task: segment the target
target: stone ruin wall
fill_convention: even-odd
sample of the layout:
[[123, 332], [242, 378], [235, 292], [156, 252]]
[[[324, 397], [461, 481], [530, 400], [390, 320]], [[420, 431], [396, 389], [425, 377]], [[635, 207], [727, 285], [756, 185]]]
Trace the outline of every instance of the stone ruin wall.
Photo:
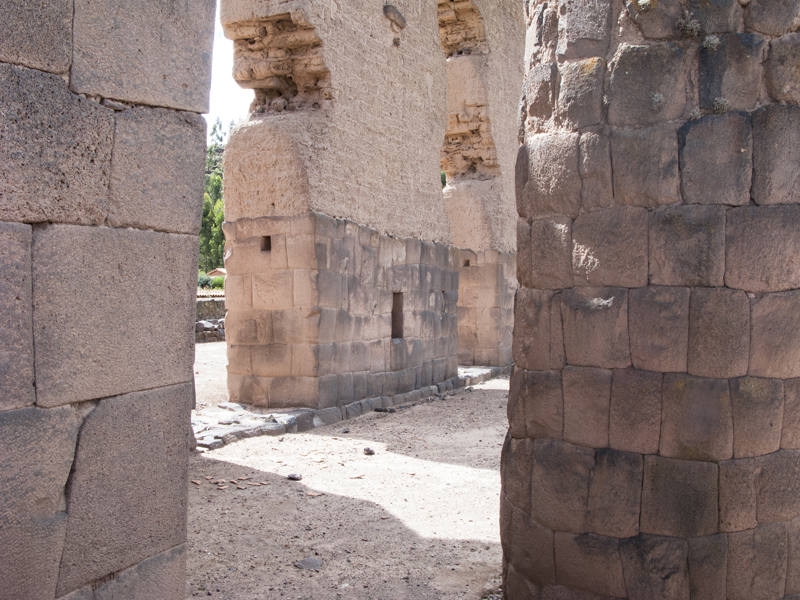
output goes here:
[[775, 599], [800, 597], [800, 158], [800, 2], [792, 0], [637, 1], [567, 0], [528, 2], [527, 72], [521, 109], [521, 147], [517, 169], [519, 291], [517, 296], [508, 437], [503, 450], [501, 517], [505, 589], [508, 599], [594, 598], [663, 599]]
[[[83, 0], [17, 1], [3, 3], [0, 13], [0, 301], [4, 309], [0, 327], [5, 346], [0, 354], [0, 430], [4, 439], [0, 451], [0, 597], [16, 599], [182, 598], [184, 586], [190, 408], [193, 403], [193, 320], [206, 128], [200, 113], [207, 110], [214, 8], [212, 1], [194, 1], [182, 8], [166, 3]], [[147, 327], [142, 327], [142, 285], [148, 290]]]

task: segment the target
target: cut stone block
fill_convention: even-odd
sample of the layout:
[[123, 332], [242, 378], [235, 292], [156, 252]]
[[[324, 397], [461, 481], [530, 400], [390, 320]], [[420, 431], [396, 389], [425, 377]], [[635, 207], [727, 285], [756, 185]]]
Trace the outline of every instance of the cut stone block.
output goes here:
[[752, 334], [750, 352], [750, 365], [749, 374], [754, 376], [786, 379], [800, 376], [800, 291], [765, 294], [752, 302]]
[[720, 530], [724, 532], [739, 531], [755, 528], [758, 523], [756, 516], [755, 464], [753, 459], [736, 459], [719, 462], [720, 476], [719, 490], [720, 510]]
[[516, 296], [514, 318], [513, 353], [515, 364], [520, 368], [528, 370], [561, 370], [565, 364], [560, 294], [547, 291], [533, 290], [524, 287], [519, 289]]
[[527, 436], [531, 438], [538, 437], [546, 437], [561, 438], [563, 429], [563, 402], [561, 373], [553, 371], [523, 371], [519, 374], [522, 378], [518, 393], [520, 398], [524, 403]]
[[730, 459], [733, 455], [733, 426], [731, 402], [728, 381], [721, 379], [713, 379], [694, 377], [689, 375], [668, 373], [664, 375], [662, 410], [662, 423], [660, 445], [660, 455], [687, 460], [706, 460], [717, 461]]
[[598, 286], [641, 287], [648, 284], [648, 259], [647, 255], [648, 239], [648, 215], [644, 208], [621, 206], [591, 212], [578, 217], [572, 225], [572, 263], [575, 285]]
[[747, 374], [749, 357], [750, 333], [750, 304], [744, 292], [725, 288], [695, 288], [692, 292], [690, 311], [688, 370], [690, 374], [704, 377], [721, 378], [737, 377]]
[[688, 540], [689, 549], [688, 560], [690, 580], [691, 597], [712, 600], [727, 600], [726, 591], [728, 552], [728, 537], [724, 533], [711, 536], [695, 538]]
[[[629, 125], [642, 126], [653, 125], [678, 118], [683, 114], [686, 101], [683, 79], [683, 69], [684, 51], [675, 43], [654, 43], [647, 45], [624, 45], [617, 51], [616, 60], [611, 71], [609, 101], [609, 122], [613, 125]], [[615, 169], [619, 163], [615, 157], [614, 161]]]
[[[71, 87], [77, 92], [141, 104], [181, 109], [201, 113], [208, 113], [215, 4], [212, 0], [203, 0], [179, 7], [138, 0], [133, 4], [120, 0], [87, 0], [76, 2], [73, 23], [73, 62], [71, 72]], [[136, 17], [120, 20], [117, 16], [121, 12]]]
[[509, 385], [509, 395], [506, 409], [509, 428], [508, 432], [510, 436], [516, 439], [527, 438], [527, 430], [525, 410], [526, 406], [526, 385], [525, 381], [527, 372], [516, 367], [512, 373]]
[[[62, 225], [53, 225], [34, 230], [33, 272], [34, 332], [37, 405], [53, 406], [190, 381], [193, 377], [194, 347], [194, 327], [198, 246], [197, 237], [144, 231]], [[147, 327], [142, 327], [141, 273], [147, 273], [152, 287], [148, 293]], [[113, 282], [113, 295], [108, 289]]]
[[4, 15], [0, 29], [0, 62], [12, 63], [52, 73], [67, 73], [72, 59], [72, 26], [73, 0], [20, 0], [4, 5]]
[[742, 16], [742, 10], [738, 0], [688, 0], [692, 16], [700, 22], [702, 31], [708, 34], [715, 34], [732, 32], [737, 30], [741, 22]]
[[754, 162], [752, 196], [756, 203], [761, 205], [778, 204], [800, 204], [800, 174], [795, 166], [800, 160], [800, 107], [772, 104], [753, 112], [753, 152]]
[[686, 372], [687, 366], [689, 327], [690, 290], [686, 288], [650, 286], [629, 291], [629, 313], [631, 354], [633, 366], [638, 369], [663, 372]]
[[759, 523], [784, 522], [800, 517], [800, 451], [794, 450], [781, 450], [771, 454], [754, 458], [755, 472], [755, 483], [757, 503], [757, 518]]
[[620, 550], [627, 591], [627, 599], [632, 600], [690, 600], [690, 581], [688, 569], [688, 545], [685, 540], [649, 535], [641, 535], [620, 541]]
[[235, 345], [255, 345], [268, 344], [273, 341], [272, 328], [272, 311], [239, 310], [232, 309], [227, 312], [225, 323], [225, 333], [227, 343]]
[[589, 491], [587, 523], [588, 529], [594, 533], [620, 538], [632, 537], [639, 533], [640, 510], [643, 470], [643, 460], [641, 455], [608, 449], [597, 449], [595, 453], [595, 461]]
[[528, 514], [530, 513], [530, 499], [531, 471], [533, 463], [533, 439], [514, 439], [507, 435], [502, 451], [501, 460], [501, 479], [503, 492], [510, 502], [516, 507]]
[[553, 532], [541, 526], [522, 511], [511, 506], [509, 528], [505, 533], [507, 552], [506, 559], [526, 578], [536, 583], [555, 583], [556, 579], [554, 556], [554, 547]]
[[23, 222], [50, 222], [92, 224], [103, 224], [107, 214], [109, 177], [114, 125], [114, 111], [97, 103], [70, 93], [65, 83], [60, 77], [6, 64], [0, 64], [0, 102], [3, 106], [3, 118], [0, 124], [0, 136], [3, 140], [0, 150], [0, 220]]
[[733, 33], [719, 36], [719, 44], [714, 47], [700, 46], [700, 72], [699, 100], [701, 108], [718, 110], [719, 102], [725, 102], [725, 109], [748, 110], [754, 108], [757, 102], [763, 70], [762, 63], [762, 55], [766, 41], [761, 35], [752, 33]]
[[800, 0], [752, 0], [745, 6], [744, 17], [746, 27], [767, 35], [778, 36], [787, 32], [793, 25], [793, 21], [800, 10]]
[[603, 120], [603, 81], [605, 69], [605, 61], [598, 57], [564, 64], [560, 68], [560, 80], [558, 102], [558, 115], [565, 129], [578, 129], [598, 124]]
[[603, 448], [608, 446], [609, 409], [611, 393], [612, 370], [567, 366], [562, 372], [564, 405], [563, 410], [563, 440], [589, 447]]
[[771, 97], [775, 102], [788, 103], [796, 106], [800, 104], [800, 84], [797, 74], [800, 69], [800, 33], [790, 33], [771, 41], [769, 59], [765, 64], [766, 83]]
[[800, 593], [800, 521], [794, 520], [787, 524], [787, 570], [786, 587], [785, 592], [787, 595]]
[[674, 37], [678, 22], [683, 14], [683, 6], [676, 0], [665, 0], [655, 3], [641, 5], [636, 1], [628, 0], [625, 4], [629, 17], [639, 28], [644, 36], [649, 39], [670, 39]]
[[614, 371], [610, 409], [609, 436], [610, 445], [613, 449], [644, 454], [658, 454], [662, 407], [662, 373], [631, 369], [620, 369]]
[[0, 385], [3, 391], [0, 401], [0, 411], [15, 409], [34, 404], [35, 398], [33, 359], [32, 296], [31, 269], [31, 226], [14, 223], [0, 223], [0, 303], [4, 308], [0, 321], [0, 330], [3, 340], [3, 347], [0, 351]]
[[582, 211], [590, 211], [611, 206], [614, 201], [614, 194], [612, 182], [612, 173], [610, 139], [610, 131], [606, 130], [582, 132], [579, 143], [580, 155], [579, 167], [582, 185], [581, 192], [581, 205]]
[[201, 116], [190, 113], [179, 113], [162, 109], [135, 108], [117, 114], [111, 169], [108, 223], [114, 227], [131, 227], [197, 235], [199, 231], [202, 211], [204, 160], [206, 124]]
[[730, 380], [730, 386], [734, 431], [734, 458], [757, 456], [777, 451], [780, 447], [784, 398], [783, 382], [778, 379], [765, 379], [753, 377], [746, 377]]
[[558, 66], [554, 63], [540, 63], [531, 67], [526, 76], [524, 90], [525, 99], [528, 115], [541, 122], [550, 118], [555, 104], [555, 93], [558, 75]]
[[528, 220], [549, 216], [577, 216], [580, 208], [581, 186], [579, 171], [579, 134], [574, 133], [531, 135], [521, 150], [517, 165], [517, 208], [519, 216]]
[[522, 286], [538, 289], [561, 289], [573, 286], [572, 260], [572, 220], [568, 218], [555, 218], [537, 219], [527, 228], [530, 233], [529, 245], [526, 249], [530, 257], [526, 269], [518, 257], [518, 267], [519, 279]]
[[60, 595], [186, 542], [188, 456], [191, 431], [188, 426], [194, 391], [193, 384], [187, 383], [102, 400], [86, 419], [82, 428], [70, 482], [68, 503], [69, 518], [56, 595]]
[[612, 158], [614, 167], [613, 174], [615, 201], [619, 204], [652, 207], [680, 203], [681, 199], [677, 134], [674, 125], [667, 124], [645, 129], [628, 131], [614, 130], [611, 137]]
[[533, 482], [531, 490], [531, 515], [535, 520], [551, 530], [581, 533], [587, 532], [586, 515], [588, 504], [589, 484], [594, 463], [594, 451], [555, 439], [537, 439], [534, 443], [534, 460], [532, 476]]
[[751, 530], [728, 534], [727, 599], [732, 600], [765, 600], [780, 599], [784, 597], [787, 568], [787, 546], [786, 525], [782, 523], [760, 525]]
[[726, 242], [727, 247], [726, 284], [731, 287], [753, 292], [769, 292], [800, 288], [800, 205], [785, 206], [747, 206], [728, 211]]
[[558, 41], [556, 53], [565, 58], [580, 58], [605, 55], [609, 45], [610, 39], [612, 12], [612, 2], [608, 0], [566, 0], [560, 7], [558, 22]]
[[642, 496], [642, 510], [640, 526], [642, 533], [684, 538], [698, 537], [718, 533], [718, 466], [713, 463], [665, 458], [658, 456], [644, 456], [644, 482]]
[[555, 549], [558, 584], [579, 588], [611, 597], [624, 597], [626, 593], [618, 539], [587, 533], [577, 535], [558, 531], [555, 535]]
[[581, 287], [567, 290], [562, 293], [562, 312], [564, 332], [564, 340], [567, 363], [576, 366], [590, 366], [602, 368], [624, 368], [631, 365], [628, 329], [628, 311], [627, 288], [595, 288]]
[[781, 447], [789, 449], [800, 449], [800, 379], [791, 379], [783, 382], [784, 388], [784, 406], [782, 424]]
[[147, 600], [159, 598], [165, 599], [172, 598], [179, 598], [184, 594], [186, 573], [186, 559], [187, 547], [185, 543], [154, 556], [116, 574], [113, 579], [99, 586], [94, 592], [94, 600], [116, 600], [120, 598], [142, 599]]
[[67, 523], [64, 502], [64, 489], [70, 474], [81, 419], [71, 406], [46, 410], [30, 408], [0, 412], [0, 429], [6, 442], [0, 446], [0, 484], [4, 490], [0, 536], [4, 541], [0, 548], [0, 563], [2, 567], [3, 595], [9, 598], [55, 598], [56, 585]]
[[541, 587], [537, 584], [527, 579], [516, 570], [513, 565], [504, 562], [504, 581], [503, 585], [510, 597], [517, 598], [539, 598], [541, 591]]
[[753, 168], [753, 140], [750, 114], [744, 112], [731, 112], [724, 115], [709, 115], [695, 121], [690, 120], [679, 129], [679, 144], [682, 194], [685, 202], [691, 204], [745, 205], [749, 202]]

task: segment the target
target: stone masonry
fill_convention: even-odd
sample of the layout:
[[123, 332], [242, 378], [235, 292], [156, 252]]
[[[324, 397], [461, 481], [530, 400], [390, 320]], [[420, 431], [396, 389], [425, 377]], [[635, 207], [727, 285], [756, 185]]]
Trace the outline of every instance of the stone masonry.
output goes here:
[[510, 429], [503, 451], [501, 516], [505, 589], [508, 599], [779, 599], [800, 597], [800, 395], [800, 296], [797, 264], [800, 247], [800, 33], [800, 0], [693, 1], [532, 0], [526, 3], [528, 27], [517, 180], [519, 290], [514, 328], [514, 372], [508, 409]]
[[[184, 591], [189, 424], [193, 400], [193, 325], [206, 128], [200, 112], [207, 111], [214, 2], [201, 0], [183, 4], [106, 0], [17, 0], [0, 6], [0, 290], [2, 350], [0, 354], [0, 487], [0, 598], [11, 600], [181, 599]], [[149, 273], [146, 315], [142, 313], [141, 273]]]

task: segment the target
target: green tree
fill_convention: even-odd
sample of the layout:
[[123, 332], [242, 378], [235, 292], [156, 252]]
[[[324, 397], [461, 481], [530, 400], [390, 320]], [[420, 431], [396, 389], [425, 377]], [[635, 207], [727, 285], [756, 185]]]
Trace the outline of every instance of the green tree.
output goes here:
[[205, 178], [205, 191], [203, 201], [203, 209], [200, 233], [199, 269], [207, 272], [223, 265], [224, 237], [222, 230], [222, 224], [224, 220], [223, 196], [223, 176], [222, 161], [227, 135], [234, 124], [232, 121], [227, 133], [223, 131], [221, 120], [217, 119], [211, 128], [210, 136], [210, 143], [207, 148]]

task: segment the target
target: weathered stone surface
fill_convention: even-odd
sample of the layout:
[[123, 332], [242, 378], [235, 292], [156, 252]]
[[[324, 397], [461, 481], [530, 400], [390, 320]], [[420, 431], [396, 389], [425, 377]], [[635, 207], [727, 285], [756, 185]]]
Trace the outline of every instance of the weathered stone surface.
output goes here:
[[691, 10], [691, 14], [699, 21], [703, 32], [707, 34], [727, 33], [728, 32], [736, 31], [742, 19], [741, 10], [738, 0], [689, 0], [689, 6]]
[[628, 330], [628, 309], [627, 290], [623, 288], [597, 288], [579, 287], [562, 292], [562, 310], [565, 351], [568, 364], [579, 366], [590, 366], [604, 368], [625, 368], [631, 365]]
[[[678, 118], [683, 114], [686, 101], [682, 76], [683, 69], [684, 51], [675, 43], [655, 43], [647, 45], [624, 45], [618, 50], [610, 79], [609, 108], [609, 122], [613, 125], [626, 125], [647, 126]], [[618, 163], [615, 157], [614, 162], [615, 168]]]
[[594, 464], [594, 454], [592, 450], [554, 439], [537, 439], [534, 443], [534, 462], [532, 476], [533, 482], [531, 490], [531, 516], [550, 530], [583, 533], [587, 531], [586, 520], [591, 472]]
[[193, 384], [187, 383], [102, 400], [86, 420], [82, 428], [74, 463], [68, 501], [69, 519], [58, 581], [57, 596], [185, 542], [186, 530], [188, 459], [190, 430], [188, 426], [194, 391]]
[[579, 169], [581, 178], [581, 211], [589, 211], [612, 206], [614, 199], [614, 194], [612, 182], [612, 173], [610, 139], [610, 131], [606, 130], [582, 132], [579, 143], [580, 155]]
[[639, 534], [641, 535], [621, 541], [620, 550], [628, 596], [629, 600], [690, 600], [690, 581], [687, 563], [688, 555], [688, 545], [686, 541], [672, 538]]
[[[521, 256], [518, 256], [518, 271], [520, 282], [523, 286], [538, 289], [561, 289], [573, 286], [572, 261], [572, 220], [568, 218], [545, 218], [533, 221], [528, 230], [530, 235], [528, 245], [525, 250], [530, 258], [524, 264]], [[521, 253], [523, 239], [517, 237]]]
[[751, 530], [728, 534], [727, 599], [732, 600], [776, 600], [784, 597], [787, 568], [787, 548], [786, 525], [782, 523], [760, 525]]
[[777, 451], [780, 447], [782, 423], [784, 408], [784, 393], [783, 382], [778, 379], [765, 379], [753, 377], [746, 377], [730, 380], [730, 386], [734, 432], [734, 458], [757, 456]]
[[780, 451], [754, 459], [755, 471], [755, 483], [757, 503], [757, 518], [759, 523], [767, 523], [781, 521], [787, 521], [800, 517], [800, 451], [794, 450], [780, 450]]
[[612, 370], [567, 366], [562, 372], [564, 406], [563, 411], [564, 426], [563, 431], [563, 440], [590, 447], [603, 448], [608, 446], [609, 432], [609, 411], [611, 392]]
[[752, 334], [750, 352], [750, 365], [749, 374], [755, 376], [786, 379], [800, 376], [800, 309], [800, 290], [765, 295], [752, 301]]
[[503, 492], [507, 498], [513, 505], [527, 514], [530, 514], [530, 499], [531, 471], [533, 463], [533, 440], [528, 438], [522, 439], [515, 439], [508, 435], [503, 446], [501, 458], [501, 479]]
[[516, 297], [514, 317], [513, 354], [516, 367], [528, 370], [539, 370], [562, 369], [565, 363], [561, 309], [561, 295], [548, 291], [534, 290], [523, 287], [518, 290]]
[[667, 124], [645, 129], [628, 131], [614, 130], [611, 137], [612, 158], [614, 166], [613, 175], [615, 200], [618, 204], [651, 207], [679, 203], [681, 200], [677, 134], [673, 125]]
[[745, 8], [744, 14], [745, 26], [750, 29], [769, 35], [777, 36], [786, 32], [792, 27], [793, 21], [800, 10], [800, 0], [751, 0]]
[[3, 540], [0, 550], [2, 593], [6, 598], [54, 598], [58, 571], [67, 523], [64, 504], [64, 489], [69, 476], [81, 421], [75, 410], [70, 407], [52, 409], [25, 408], [0, 413], [0, 429], [6, 442], [0, 445], [0, 484], [2, 491], [2, 506], [0, 510], [0, 536]]
[[[33, 259], [35, 367], [38, 405], [53, 406], [193, 380], [195, 276], [198, 249], [196, 237], [143, 231], [63, 225], [54, 225], [35, 230]], [[142, 273], [147, 273], [152, 286], [148, 294], [147, 327], [141, 327], [142, 309], [140, 286]], [[108, 293], [112, 281], [114, 293]], [[92, 334], [87, 336], [87, 322]]]
[[689, 375], [668, 373], [664, 375], [661, 437], [660, 442], [660, 455], [687, 460], [708, 460], [717, 461], [729, 459], [733, 456], [733, 443], [734, 435], [730, 394], [727, 380], [695, 377]]
[[3, 117], [0, 128], [3, 143], [0, 147], [0, 219], [10, 221], [102, 224], [106, 216], [108, 205], [108, 187], [114, 124], [113, 111], [94, 102], [71, 94], [60, 77], [6, 64], [0, 64], [0, 102], [3, 106]]
[[558, 584], [579, 588], [611, 597], [625, 597], [625, 586], [619, 548], [619, 539], [587, 533], [577, 535], [558, 531], [555, 535], [555, 549]]
[[629, 312], [631, 355], [633, 366], [638, 369], [665, 372], [684, 372], [687, 368], [689, 329], [690, 290], [686, 288], [672, 287], [649, 286], [629, 291]]
[[755, 464], [753, 459], [736, 459], [720, 462], [719, 517], [720, 530], [724, 532], [739, 531], [753, 528], [758, 524], [756, 516]]
[[579, 135], [575, 133], [559, 133], [529, 136], [526, 143], [520, 150], [520, 158], [517, 164], [517, 209], [520, 217], [530, 220], [547, 216], [577, 216], [580, 208], [581, 184], [579, 173]]
[[186, 544], [182, 544], [169, 550], [147, 559], [119, 573], [110, 581], [98, 587], [94, 593], [94, 600], [116, 600], [120, 598], [129, 598], [139, 600], [152, 600], [172, 598], [180, 598], [184, 593], [186, 573], [186, 556], [187, 548]]
[[715, 534], [718, 530], [718, 466], [713, 463], [672, 459], [658, 456], [644, 456], [644, 482], [642, 496], [642, 509], [640, 526], [642, 533], [688, 538]]
[[588, 529], [594, 533], [620, 538], [632, 537], [639, 533], [639, 528], [643, 467], [643, 457], [637, 454], [608, 449], [597, 449], [594, 454], [595, 461], [589, 491], [587, 522]]
[[563, 64], [560, 70], [560, 80], [558, 102], [558, 115], [565, 129], [578, 129], [598, 124], [602, 121], [603, 117], [602, 99], [603, 95], [603, 81], [605, 69], [605, 61], [601, 58], [590, 58], [585, 60]]
[[73, 0], [59, 0], [55, 2], [44, 0], [22, 0], [9, 3], [4, 7], [4, 17], [0, 26], [0, 62], [12, 63], [52, 73], [64, 73], [68, 71], [72, 58], [72, 24]]
[[523, 401], [527, 436], [532, 438], [537, 437], [548, 437], [561, 438], [563, 429], [563, 402], [561, 373], [553, 371], [524, 371], [520, 370], [514, 373], [520, 380], [517, 395], [517, 402]]
[[753, 115], [753, 149], [754, 163], [752, 196], [756, 203], [761, 205], [776, 204], [800, 204], [800, 174], [794, 166], [800, 161], [800, 107], [772, 104], [757, 110]]
[[786, 524], [787, 528], [787, 573], [785, 594], [796, 594], [800, 593], [800, 523], [797, 519]]
[[725, 109], [751, 110], [757, 102], [763, 70], [761, 58], [766, 41], [761, 35], [750, 33], [732, 33], [718, 36], [719, 44], [712, 47], [705, 44], [700, 47], [700, 75], [699, 98], [701, 108], [718, 110], [719, 103], [725, 101]]
[[765, 76], [768, 89], [771, 97], [774, 101], [796, 105], [800, 105], [800, 81], [798, 81], [797, 73], [800, 68], [800, 33], [790, 33], [771, 41], [770, 46], [769, 60], [765, 63]]
[[604, 55], [608, 47], [610, 39], [610, 27], [612, 15], [612, 2], [608, 0], [595, 1], [591, 0], [566, 0], [560, 7], [560, 15], [558, 19], [558, 42], [556, 50], [557, 54], [566, 58], [579, 58]]
[[661, 373], [631, 369], [619, 369], [614, 371], [610, 409], [609, 440], [611, 448], [619, 450], [644, 454], [656, 454], [658, 450], [661, 424], [662, 400], [662, 381], [663, 377]]
[[712, 600], [726, 600], [726, 582], [728, 551], [728, 538], [724, 533], [711, 536], [695, 538], [688, 540], [689, 550], [688, 557], [691, 597]]
[[534, 600], [606, 600], [607, 597], [598, 595], [594, 593], [558, 585], [556, 586], [542, 586], [540, 597], [533, 596]]
[[[90, 94], [143, 104], [189, 110], [200, 113], [208, 112], [211, 55], [214, 27], [214, 2], [207, 0], [192, 3], [180, 9], [171, 5], [165, 8], [142, 0], [133, 5], [119, 1], [88, 0], [76, 3], [73, 22], [73, 62], [71, 72], [71, 86], [76, 92]], [[122, 20], [115, 18], [120, 10], [135, 17]]]
[[644, 208], [621, 206], [591, 212], [578, 217], [572, 225], [572, 262], [575, 285], [634, 287], [646, 286], [648, 282], [647, 231], [648, 214]]
[[635, 0], [627, 0], [625, 4], [628, 14], [633, 22], [639, 27], [645, 37], [651, 39], [669, 39], [674, 37], [678, 22], [682, 15], [683, 8], [677, 0], [667, 0], [641, 5]]
[[690, 374], [705, 377], [724, 378], [741, 376], [747, 374], [748, 368], [750, 337], [750, 306], [746, 294], [742, 291], [723, 288], [695, 288], [692, 292], [690, 311], [688, 370]]
[[0, 385], [3, 391], [0, 401], [0, 411], [13, 409], [31, 405], [35, 402], [33, 363], [32, 293], [31, 274], [31, 226], [14, 223], [0, 223], [0, 303], [4, 308], [0, 317], [0, 330], [3, 340], [3, 347], [0, 351]]
[[781, 447], [789, 449], [800, 449], [800, 379], [791, 379], [783, 382], [784, 388], [784, 405], [782, 421]]
[[552, 116], [553, 108], [555, 104], [555, 93], [557, 88], [558, 68], [557, 63], [541, 63], [534, 66], [527, 73], [524, 86], [524, 93], [528, 116], [532, 117], [540, 125]]
[[510, 514], [510, 518], [507, 518], [508, 528], [504, 533], [504, 548], [506, 552], [506, 559], [526, 578], [538, 584], [556, 582], [553, 532], [543, 527], [530, 518], [525, 512], [507, 504], [507, 498], [501, 498], [501, 510]]
[[749, 203], [753, 167], [753, 145], [750, 113], [742, 112], [731, 112], [723, 115], [709, 115], [695, 121], [687, 121], [679, 130], [679, 144], [681, 179], [681, 189], [684, 201], [689, 204], [709, 204], [742, 205]]
[[135, 108], [117, 114], [111, 169], [108, 223], [114, 227], [131, 227], [191, 234], [199, 233], [202, 209], [205, 138], [206, 122], [200, 115], [157, 109]]
[[504, 581], [503, 585], [510, 597], [527, 598], [538, 599], [542, 588], [537, 584], [527, 579], [522, 575], [510, 564], [504, 563]]

